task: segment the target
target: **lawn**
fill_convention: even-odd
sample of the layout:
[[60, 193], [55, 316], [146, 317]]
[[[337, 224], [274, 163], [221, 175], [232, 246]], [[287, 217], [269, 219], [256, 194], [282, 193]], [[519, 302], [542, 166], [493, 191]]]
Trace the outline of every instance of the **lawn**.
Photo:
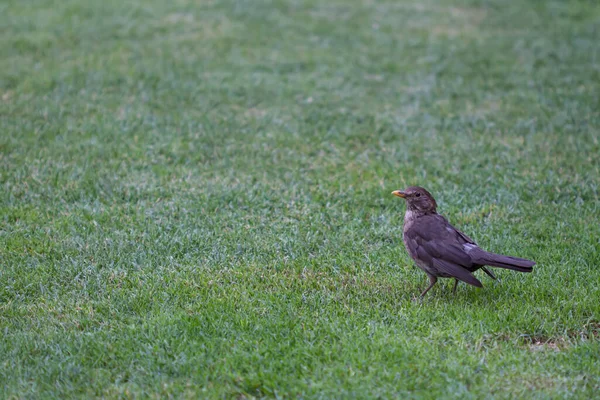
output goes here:
[[[0, 388], [2, 398], [361, 398], [588, 398], [599, 395], [600, 384], [600, 3], [589, 1], [416, 0], [98, 1], [4, 0], [0, 5]], [[416, 299], [428, 280], [415, 266], [402, 245], [404, 202], [389, 193], [415, 183], [431, 190], [442, 214], [487, 250], [536, 260], [533, 275], [497, 269], [498, 282], [478, 272], [483, 289], [462, 284], [452, 296], [452, 281], [442, 280], [421, 302]]]

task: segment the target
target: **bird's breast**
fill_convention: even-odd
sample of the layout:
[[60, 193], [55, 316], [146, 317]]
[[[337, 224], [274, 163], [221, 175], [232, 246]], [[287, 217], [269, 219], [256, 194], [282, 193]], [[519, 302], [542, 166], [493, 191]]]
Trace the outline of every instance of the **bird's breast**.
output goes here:
[[416, 216], [414, 212], [410, 210], [407, 210], [404, 217], [404, 221], [403, 230], [405, 234], [412, 226], [416, 218]]

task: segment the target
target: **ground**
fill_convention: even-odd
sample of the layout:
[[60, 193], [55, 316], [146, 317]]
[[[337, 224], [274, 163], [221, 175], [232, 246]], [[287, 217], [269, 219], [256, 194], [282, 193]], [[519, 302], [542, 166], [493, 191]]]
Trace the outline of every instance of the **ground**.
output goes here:
[[[401, 0], [142, 1], [8, 0], [0, 5], [0, 381], [3, 398], [137, 397], [232, 398], [590, 398], [600, 390], [600, 199], [600, 5], [593, 1]], [[440, 212], [486, 249], [537, 261], [533, 275], [495, 269], [497, 282], [480, 273], [483, 289], [463, 286], [452, 296], [452, 281], [442, 280], [422, 302], [414, 300], [428, 281], [407, 256], [401, 242], [403, 202], [389, 193], [409, 185], [423, 185], [437, 197]]]

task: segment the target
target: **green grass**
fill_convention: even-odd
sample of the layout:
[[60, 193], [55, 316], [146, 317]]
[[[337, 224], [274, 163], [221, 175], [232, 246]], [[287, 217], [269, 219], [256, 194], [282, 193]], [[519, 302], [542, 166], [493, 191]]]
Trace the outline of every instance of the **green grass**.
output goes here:
[[[0, 8], [0, 398], [138, 397], [231, 398], [590, 398], [600, 391], [600, 6], [592, 1], [406, 0], [263, 1], [3, 1]], [[428, 280], [412, 263], [400, 242], [404, 203], [389, 193], [412, 183], [427, 187], [437, 198], [440, 211], [486, 249], [537, 260], [533, 275], [499, 271], [497, 283], [480, 275], [484, 289], [461, 285], [455, 297], [450, 292], [452, 282], [443, 279], [422, 302], [413, 301]]]

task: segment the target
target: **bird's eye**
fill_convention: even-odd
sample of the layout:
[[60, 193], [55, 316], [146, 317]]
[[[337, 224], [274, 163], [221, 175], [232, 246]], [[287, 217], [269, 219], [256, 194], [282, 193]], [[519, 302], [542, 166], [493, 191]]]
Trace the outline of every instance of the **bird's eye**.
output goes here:
[[421, 196], [421, 193], [415, 193], [417, 194], [414, 196], [419, 197]]

